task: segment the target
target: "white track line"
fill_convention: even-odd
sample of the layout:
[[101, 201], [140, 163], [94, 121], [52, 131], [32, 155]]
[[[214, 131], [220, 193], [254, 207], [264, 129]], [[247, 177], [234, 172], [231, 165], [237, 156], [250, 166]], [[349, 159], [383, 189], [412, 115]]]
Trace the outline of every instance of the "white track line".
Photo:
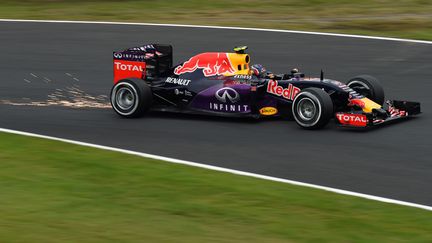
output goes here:
[[[358, 197], [382, 202], [418, 208], [432, 211], [432, 207], [424, 205], [387, 198], [365, 194], [344, 190], [323, 186], [285, 179], [263, 175], [226, 168], [202, 164], [193, 162], [144, 153], [106, 146], [65, 139], [32, 133], [0, 128], [0, 132], [4, 132], [9, 133], [27, 136], [48, 139], [73, 144], [111, 151], [134, 155], [142, 157], [160, 160], [168, 162], [180, 164], [239, 175], [246, 176], [273, 181], [312, 188], [319, 189], [336, 193]], [[416, 43], [425, 44], [432, 44], [432, 41], [427, 41], [407, 39], [394, 38], [370, 36], [342, 34], [317, 32], [301, 31], [273, 29], [235, 27], [213, 26], [190, 25], [174, 24], [140, 23], [116, 22], [94, 21], [79, 21], [57, 20], [33, 20], [11, 19], [0, 19], [0, 22], [24, 22], [47, 23], [89, 24], [124, 25], [152, 26], [171, 27], [197, 28], [218, 29], [243, 30], [287, 33], [302, 34], [330, 36], [353, 38], [369, 39], [391, 41]]]
[[60, 20], [34, 20], [12, 19], [0, 19], [0, 22], [23, 22], [46, 23], [56, 23], [79, 24], [94, 24], [117, 25], [128, 25], [149, 26], [172, 27], [197, 28], [218, 29], [241, 30], [254, 31], [277, 32], [284, 33], [303, 34], [314, 35], [331, 36], [353, 38], [380, 40], [390, 41], [405, 42], [425, 44], [432, 44], [432, 41], [417, 40], [409, 39], [396, 38], [371, 36], [357, 35], [346, 34], [330, 33], [321, 32], [303, 31], [289, 30], [273, 29], [257, 28], [237, 27], [215, 26], [196, 25], [178, 24], [171, 24], [149, 23], [118, 22], [98, 21], [82, 21]]
[[25, 132], [2, 128], [0, 128], [0, 132], [2, 132], [39, 138], [46, 139], [94, 148], [128, 154], [148, 158], [165, 161], [167, 162], [185, 165], [223, 172], [244, 176], [252, 177], [267, 180], [312, 188], [323, 190], [340, 194], [348, 195], [373, 200], [388, 203], [424, 209], [432, 212], [432, 207], [424, 205], [387, 198], [365, 194], [344, 190], [323, 186], [307, 183], [291, 180], [274, 177], [242, 171], [209, 165], [183, 160], [139, 152], [123, 149], [111, 147], [89, 143], [77, 141], [61, 138]]

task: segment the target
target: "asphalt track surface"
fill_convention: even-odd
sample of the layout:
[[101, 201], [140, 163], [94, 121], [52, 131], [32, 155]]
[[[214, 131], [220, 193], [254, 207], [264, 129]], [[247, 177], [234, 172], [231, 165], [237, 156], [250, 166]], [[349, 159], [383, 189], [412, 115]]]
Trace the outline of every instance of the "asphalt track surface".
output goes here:
[[108, 95], [112, 85], [112, 51], [148, 43], [171, 43], [174, 47], [174, 62], [178, 63], [197, 53], [207, 51], [230, 51], [233, 46], [248, 44], [253, 63], [262, 63], [275, 72], [285, 72], [296, 66], [306, 73], [318, 76], [322, 67], [326, 77], [341, 80], [360, 74], [369, 74], [378, 77], [384, 83], [387, 98], [421, 101], [423, 114], [418, 118], [369, 131], [355, 131], [337, 128], [332, 124], [320, 131], [306, 131], [299, 128], [294, 121], [279, 119], [256, 121], [245, 119], [235, 119], [154, 113], [142, 119], [121, 119], [109, 108], [71, 108], [57, 105], [45, 107], [34, 106], [0, 105], [0, 127], [42, 134], [154, 154], [326, 186], [428, 205], [432, 205], [432, 132], [431, 124], [432, 100], [432, 45], [389, 41], [300, 34], [262, 32], [255, 31], [145, 26], [0, 22], [0, 99], [20, 103], [46, 101], [51, 93], [70, 87], [77, 87], [91, 96]]

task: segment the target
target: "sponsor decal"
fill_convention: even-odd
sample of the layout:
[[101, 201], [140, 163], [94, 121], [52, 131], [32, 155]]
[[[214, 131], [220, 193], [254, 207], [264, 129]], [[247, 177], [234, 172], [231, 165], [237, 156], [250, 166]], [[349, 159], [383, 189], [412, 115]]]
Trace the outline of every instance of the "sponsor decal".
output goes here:
[[371, 100], [367, 98], [362, 98], [360, 99], [353, 99], [349, 100], [348, 106], [355, 106], [360, 107], [363, 111], [367, 113], [370, 113], [374, 110], [372, 109], [380, 109], [381, 107], [382, 106], [378, 104]]
[[174, 72], [177, 76], [185, 73], [189, 73], [193, 72], [198, 69], [201, 69], [205, 77], [217, 75], [232, 74], [236, 72], [232, 65], [227, 53], [203, 53], [195, 56], [191, 58], [175, 69]]
[[186, 79], [182, 79], [169, 77], [164, 81], [167, 83], [175, 84], [179, 85], [188, 86], [191, 81], [191, 80]]
[[358, 114], [339, 113], [336, 113], [336, 117], [341, 124], [345, 125], [349, 125], [354, 126], [363, 127], [367, 126], [367, 120], [366, 115]]
[[362, 108], [366, 107], [365, 106], [365, 102], [360, 99], [353, 99], [349, 100], [349, 102], [348, 106], [356, 106]]
[[184, 93], [185, 96], [187, 96], [191, 97], [192, 95], [193, 94], [189, 91], [185, 90]]
[[147, 56], [143, 55], [132, 54], [122, 53], [114, 53], [113, 55], [114, 59], [118, 59], [127, 60], [127, 59], [134, 60], [142, 60]]
[[130, 64], [131, 63], [121, 62], [116, 61], [115, 63], [114, 61], [115, 69], [115, 70], [128, 71], [138, 71], [143, 72], [144, 70], [143, 65], [138, 65], [134, 63]]
[[231, 103], [235, 103], [240, 100], [240, 96], [237, 91], [232, 88], [228, 87], [224, 87], [216, 91], [215, 96], [220, 102], [227, 103], [227, 101], [230, 101]]
[[234, 78], [239, 79], [252, 79], [252, 76], [250, 75], [234, 75]]
[[249, 111], [249, 107], [248, 105], [238, 104], [233, 104], [241, 100], [240, 99], [240, 95], [235, 89], [228, 87], [223, 87], [215, 92], [215, 96], [217, 100], [222, 103], [210, 102], [209, 105], [210, 110], [226, 112], [247, 112]]
[[192, 95], [192, 93], [190, 91], [184, 90], [175, 89], [174, 92], [176, 95], [182, 95], [191, 97]]
[[263, 115], [268, 116], [277, 114], [278, 112], [277, 108], [273, 107], [264, 107], [259, 110], [259, 111], [261, 115]]
[[143, 74], [145, 74], [146, 67], [146, 63], [144, 62], [132, 61], [119, 60], [115, 60], [113, 65], [114, 75], [114, 83], [116, 83], [120, 80], [127, 78], [143, 78]]
[[250, 84], [248, 85], [252, 84], [253, 81], [252, 80], [240, 79], [231, 79], [233, 80], [229, 79], [231, 80], [224, 81], [223, 85], [226, 86], [230, 86], [242, 84]]
[[210, 110], [226, 112], [248, 112], [249, 110], [249, 106], [247, 105], [228, 104], [218, 103], [209, 103], [209, 106]]
[[283, 97], [284, 98], [288, 100], [293, 100], [295, 97], [300, 91], [301, 90], [297, 87], [291, 84], [289, 84], [287, 88], [285, 88], [281, 86], [278, 85], [278, 81], [274, 80], [269, 80], [267, 87], [267, 91], [268, 93]]

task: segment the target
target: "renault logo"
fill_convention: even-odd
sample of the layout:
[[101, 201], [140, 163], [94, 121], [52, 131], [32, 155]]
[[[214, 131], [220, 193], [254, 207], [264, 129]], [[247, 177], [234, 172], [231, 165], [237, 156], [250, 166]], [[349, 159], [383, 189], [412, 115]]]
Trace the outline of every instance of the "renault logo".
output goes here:
[[228, 100], [232, 103], [235, 103], [240, 100], [240, 96], [237, 91], [232, 88], [228, 87], [224, 87], [216, 91], [215, 96], [220, 102], [226, 103], [228, 98]]

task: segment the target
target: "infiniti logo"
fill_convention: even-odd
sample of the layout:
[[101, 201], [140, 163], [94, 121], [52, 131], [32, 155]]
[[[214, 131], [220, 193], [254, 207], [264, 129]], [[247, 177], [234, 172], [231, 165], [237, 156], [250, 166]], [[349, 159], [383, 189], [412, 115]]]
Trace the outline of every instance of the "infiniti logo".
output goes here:
[[117, 58], [122, 58], [122, 54], [120, 53], [114, 53], [114, 57]]
[[220, 102], [226, 103], [227, 102], [227, 98], [231, 103], [235, 103], [240, 100], [240, 96], [237, 91], [232, 88], [228, 87], [224, 87], [216, 91], [215, 96]]

